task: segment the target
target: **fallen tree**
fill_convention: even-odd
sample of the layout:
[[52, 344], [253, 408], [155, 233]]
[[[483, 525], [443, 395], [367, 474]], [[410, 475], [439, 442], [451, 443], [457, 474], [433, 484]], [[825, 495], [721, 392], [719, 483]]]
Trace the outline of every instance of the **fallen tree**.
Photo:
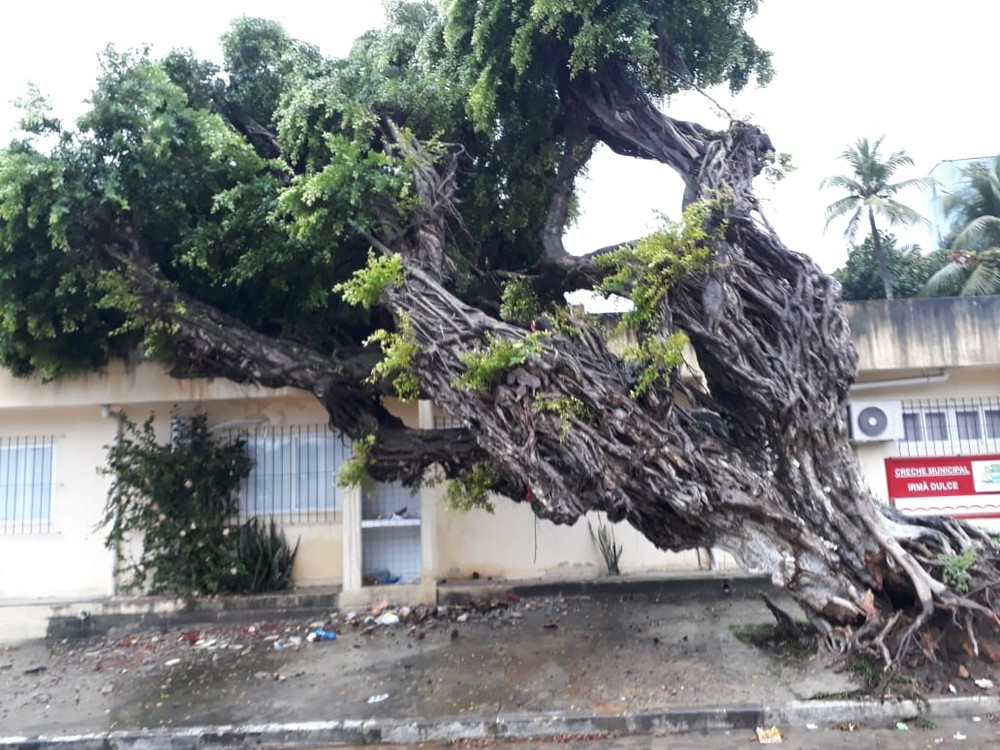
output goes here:
[[[112, 60], [84, 127], [93, 135], [81, 146], [66, 138], [53, 156], [16, 144], [3, 153], [5, 281], [45, 278], [41, 291], [8, 286], [1, 351], [6, 366], [56, 375], [144, 342], [151, 353], [169, 359], [177, 376], [208, 375], [309, 391], [325, 406], [333, 427], [356, 437], [366, 469], [376, 478], [416, 481], [433, 465], [477, 496], [491, 490], [529, 504], [537, 516], [570, 524], [592, 509], [630, 523], [661, 549], [722, 548], [749, 570], [768, 574], [798, 601], [830, 650], [875, 655], [889, 666], [936, 658], [946, 632], [978, 654], [980, 638], [996, 638], [995, 590], [999, 548], [987, 535], [950, 518], [905, 518], [872, 498], [852, 454], [845, 425], [846, 401], [857, 365], [836, 284], [808, 258], [785, 248], [754, 198], [753, 180], [778, 157], [765, 132], [739, 120], [718, 131], [669, 117], [657, 99], [680, 89], [729, 81], [734, 88], [769, 74], [768, 59], [742, 29], [756, 3], [714, 0], [705, 14], [689, 3], [479, 2], [452, 0], [441, 18], [429, 4], [397, 5], [391, 30], [362, 39], [349, 61], [329, 65], [269, 25], [243, 20], [227, 45], [272, 50], [272, 64], [244, 65], [225, 91], [191, 58]], [[560, 238], [572, 212], [574, 183], [598, 142], [623, 155], [660, 161], [685, 181], [685, 219], [648, 238], [591, 256], [567, 257]], [[624, 319], [637, 343], [624, 353], [592, 319], [566, 310], [562, 294], [583, 287], [628, 295], [636, 306]], [[390, 383], [402, 396], [429, 398], [462, 427], [432, 433], [407, 430], [381, 404]], [[687, 342], [704, 377], [696, 383], [680, 375]], [[370, 318], [348, 311], [330, 289], [372, 312]], [[55, 324], [38, 325], [37, 312], [56, 301]], [[162, 111], [171, 112], [174, 141], [164, 141]], [[261, 98], [276, 87], [289, 89], [265, 108]], [[354, 110], [341, 101], [360, 91], [365, 98]], [[80, 360], [81, 342], [99, 347]]]

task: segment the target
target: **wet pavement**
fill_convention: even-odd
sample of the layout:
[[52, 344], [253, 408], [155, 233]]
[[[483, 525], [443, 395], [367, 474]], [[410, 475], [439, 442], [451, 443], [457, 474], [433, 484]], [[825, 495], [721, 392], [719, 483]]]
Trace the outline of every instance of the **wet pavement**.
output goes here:
[[[521, 598], [516, 595], [444, 608], [398, 608], [389, 612], [334, 613], [318, 621], [272, 620], [241, 624], [134, 630], [91, 639], [35, 642], [0, 649], [0, 736], [69, 734], [153, 728], [359, 719], [430, 719], [547, 712], [617, 714], [676, 708], [754, 705], [780, 706], [792, 701], [847, 693], [859, 687], [850, 675], [834, 672], [818, 657], [781, 662], [737, 640], [730, 628], [772, 621], [756, 593], [717, 588], [702, 591], [560, 597]], [[337, 640], [309, 642], [306, 637], [319, 625], [339, 633]]]

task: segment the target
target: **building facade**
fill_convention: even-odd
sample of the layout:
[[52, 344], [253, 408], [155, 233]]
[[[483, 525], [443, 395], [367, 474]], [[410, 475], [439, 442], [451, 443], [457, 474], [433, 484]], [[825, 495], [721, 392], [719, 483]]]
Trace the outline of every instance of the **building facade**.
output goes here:
[[[173, 380], [157, 365], [146, 363], [130, 369], [118, 364], [84, 378], [46, 383], [0, 375], [0, 601], [103, 598], [119, 592], [116, 558], [130, 550], [106, 548], [100, 527], [111, 478], [99, 471], [125, 417], [138, 424], [153, 414], [158, 432], [166, 442], [178, 417], [203, 412], [215, 431], [242, 436], [256, 465], [240, 492], [240, 517], [276, 517], [290, 541], [300, 540], [293, 578], [297, 586], [341, 586], [344, 605], [386, 598], [432, 602], [440, 579], [482, 578], [597, 577], [606, 569], [587, 522], [563, 528], [536, 519], [527, 506], [498, 499], [495, 514], [450, 510], [441, 485], [412, 490], [388, 483], [367, 492], [337, 487], [336, 474], [351, 448], [326, 428], [326, 414], [312, 397], [291, 389], [271, 390], [216, 380]], [[861, 365], [850, 414], [859, 462], [875, 494], [909, 513], [951, 513], [985, 525], [996, 524], [1000, 513], [1000, 298], [957, 298], [866, 302], [847, 306]], [[626, 524], [613, 527], [623, 550], [620, 569], [629, 575], [709, 566], [736, 567], [726, 554], [668, 553], [658, 550]], [[430, 403], [391, 405], [411, 427], [434, 429], [442, 420]], [[591, 527], [605, 522], [594, 514]]]

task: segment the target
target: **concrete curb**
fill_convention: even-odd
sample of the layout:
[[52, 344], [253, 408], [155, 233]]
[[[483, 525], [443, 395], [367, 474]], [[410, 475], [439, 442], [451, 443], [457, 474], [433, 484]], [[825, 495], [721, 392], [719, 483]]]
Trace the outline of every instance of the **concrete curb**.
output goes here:
[[1000, 695], [932, 699], [928, 709], [914, 701], [843, 701], [795, 702], [779, 707], [747, 706], [677, 709], [629, 714], [504, 714], [491, 718], [454, 717], [431, 720], [357, 720], [211, 726], [170, 729], [119, 731], [57, 736], [0, 736], [1, 749], [36, 750], [190, 750], [209, 748], [312, 747], [346, 745], [405, 744], [483, 739], [585, 738], [747, 729], [774, 724], [784, 728], [809, 724], [830, 725], [845, 721], [866, 722], [888, 722], [910, 719], [922, 714], [937, 718], [971, 717], [1000, 711]]

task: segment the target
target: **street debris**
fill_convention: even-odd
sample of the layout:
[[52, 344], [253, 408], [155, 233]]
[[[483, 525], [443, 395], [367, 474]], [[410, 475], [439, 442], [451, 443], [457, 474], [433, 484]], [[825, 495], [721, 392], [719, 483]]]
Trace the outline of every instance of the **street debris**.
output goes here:
[[756, 727], [756, 733], [757, 739], [759, 744], [780, 744], [784, 741], [780, 730], [776, 727], [772, 726], [771, 728]]
[[377, 704], [383, 702], [389, 698], [389, 693], [382, 693], [370, 696], [367, 701], [368, 704]]
[[988, 689], [993, 688], [994, 684], [992, 680], [985, 678], [975, 679], [973, 683], [982, 689]]
[[910, 729], [909, 725], [904, 721], [898, 721], [895, 726], [898, 731], [909, 731]]
[[323, 628], [324, 627], [317, 627], [307, 635], [306, 640], [310, 642], [321, 641], [333, 641], [337, 639], [338, 635], [336, 631]]

